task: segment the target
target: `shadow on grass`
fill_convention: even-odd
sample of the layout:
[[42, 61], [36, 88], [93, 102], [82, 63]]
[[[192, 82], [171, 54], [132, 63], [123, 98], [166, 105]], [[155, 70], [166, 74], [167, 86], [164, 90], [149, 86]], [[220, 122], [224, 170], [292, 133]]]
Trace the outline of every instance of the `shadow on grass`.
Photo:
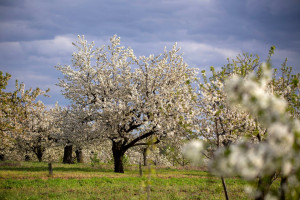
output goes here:
[[[57, 171], [66, 172], [78, 171], [83, 172], [113, 172], [113, 170], [111, 169], [93, 168], [88, 168], [70, 167], [65, 167], [67, 168], [61, 167], [55, 167], [55, 164], [53, 167], [53, 170]], [[14, 171], [20, 171], [35, 172], [48, 171], [48, 167], [44, 167], [38, 166], [40, 167], [0, 167], [0, 171], [7, 171], [5, 170]]]

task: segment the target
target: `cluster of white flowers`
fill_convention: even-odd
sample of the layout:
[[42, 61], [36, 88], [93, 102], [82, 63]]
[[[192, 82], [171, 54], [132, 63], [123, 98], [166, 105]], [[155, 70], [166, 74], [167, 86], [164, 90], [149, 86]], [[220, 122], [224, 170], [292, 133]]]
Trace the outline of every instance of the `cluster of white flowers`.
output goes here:
[[252, 140], [257, 142], [257, 134], [254, 134], [259, 128], [253, 117], [250, 116], [248, 112], [239, 108], [239, 106], [233, 106], [228, 103], [228, 95], [225, 89], [225, 80], [233, 73], [240, 74], [239, 67], [235, 66], [234, 68], [224, 68], [219, 72], [215, 72], [215, 68], [211, 67], [212, 76], [208, 79], [204, 70], [202, 72], [202, 82], [199, 83], [199, 92], [196, 110], [198, 116], [196, 122], [197, 126], [196, 130], [201, 137], [209, 144], [209, 148], [204, 152], [206, 157], [213, 158], [213, 152], [220, 147], [229, 145], [240, 139], [241, 137], [246, 136]]
[[246, 79], [241, 78], [237, 76], [233, 76], [230, 80], [227, 81], [227, 93], [229, 98], [229, 102], [241, 104], [243, 108], [247, 109], [253, 115], [258, 118], [260, 123], [264, 123], [265, 126], [268, 126], [275, 121], [281, 121], [282, 115], [285, 113], [287, 104], [285, 100], [270, 93], [268, 91], [267, 87], [271, 77], [271, 69], [264, 63], [262, 66], [262, 78], [260, 82], [256, 82], [254, 73], [250, 74]]
[[42, 161], [44, 153], [47, 149], [55, 143], [51, 138], [53, 134], [57, 134], [60, 130], [55, 126], [56, 122], [54, 113], [53, 109], [47, 110], [44, 104], [40, 101], [38, 101], [33, 108], [27, 110], [27, 115], [28, 120], [24, 124], [24, 133], [15, 136], [16, 143], [15, 147], [21, 154], [25, 153], [25, 155], [32, 153], [36, 155], [39, 161]]
[[243, 142], [232, 145], [228, 148], [221, 149], [216, 153], [215, 158], [211, 165], [214, 173], [221, 175], [238, 175], [247, 179], [253, 180], [259, 177], [270, 176], [281, 171], [281, 177], [288, 177], [288, 182], [291, 178], [294, 184], [289, 184], [289, 190], [292, 191], [299, 186], [299, 176], [300, 164], [299, 150], [300, 145], [299, 140], [300, 132], [299, 121], [290, 117], [286, 112], [286, 103], [284, 99], [267, 92], [267, 84], [269, 83], [271, 74], [267, 64], [262, 64], [262, 74], [261, 78], [258, 82], [253, 79], [253, 74], [245, 79], [236, 77], [231, 78], [227, 83], [227, 91], [231, 104], [240, 104], [246, 110], [256, 117], [261, 124], [267, 131], [267, 139], [258, 144], [252, 144], [248, 142]]
[[166, 137], [168, 133], [177, 133], [173, 135], [185, 134], [192, 129], [192, 124], [194, 113], [193, 109], [195, 95], [191, 83], [196, 78], [196, 70], [188, 67], [183, 61], [182, 55], [178, 54], [179, 50], [175, 44], [170, 51], [165, 50], [162, 54], [157, 56], [151, 55], [148, 57], [143, 56], [138, 58], [135, 56], [132, 49], [120, 46], [120, 38], [115, 36], [111, 38], [111, 44], [106, 47], [94, 48], [94, 43], [88, 44], [84, 37], [80, 37], [75, 45], [79, 51], [73, 54], [73, 66], [57, 66], [56, 68], [64, 74], [65, 78], [61, 80], [58, 85], [63, 88], [65, 97], [71, 100], [74, 105], [84, 107], [90, 114], [89, 120], [93, 121], [98, 132], [102, 137], [111, 140], [114, 153], [114, 158], [121, 156], [130, 148], [136, 145], [146, 144], [150, 136], [155, 136], [158, 141]]
[[204, 143], [200, 141], [196, 140], [193, 140], [183, 146], [183, 153], [186, 157], [194, 162], [194, 164], [200, 164], [202, 161], [202, 157], [201, 155], [204, 150]]
[[43, 91], [38, 88], [34, 89], [30, 88], [25, 90], [25, 84], [21, 83], [20, 85], [16, 80], [16, 87], [15, 91], [11, 92], [7, 92], [3, 90], [5, 90], [11, 75], [7, 73], [4, 77], [2, 71], [0, 71], [0, 100], [1, 98], [0, 105], [1, 109], [0, 110], [0, 140], [1, 144], [0, 151], [6, 151], [5, 148], [13, 148], [14, 145], [13, 142], [17, 136], [21, 135], [28, 132], [32, 132], [31, 127], [29, 124], [37, 120], [36, 116], [31, 119], [32, 113], [39, 109], [43, 106], [41, 102], [36, 102], [36, 98], [40, 95], [48, 96], [45, 94], [50, 90]]
[[[238, 66], [236, 62], [227, 66], [228, 68], [217, 74], [212, 67], [212, 76], [208, 82], [204, 71], [201, 73], [204, 79], [200, 86], [200, 99], [198, 112], [200, 116], [197, 121], [199, 124], [199, 131], [209, 145], [209, 149], [203, 149], [204, 143], [200, 141], [188, 143], [185, 147], [185, 155], [195, 161], [199, 162], [202, 156], [214, 145], [216, 146], [213, 150], [212, 160], [209, 164], [209, 168], [213, 173], [222, 177], [227, 176], [239, 176], [247, 180], [255, 180], [259, 179], [259, 183], [255, 193], [259, 197], [270, 197], [269, 187], [272, 183], [272, 179], [276, 176], [280, 176], [282, 180], [280, 191], [273, 193], [279, 196], [288, 193], [293, 194], [292, 198], [296, 198], [300, 196], [300, 159], [299, 155], [300, 143], [300, 128], [298, 119], [299, 115], [299, 90], [300, 86], [299, 79], [299, 75], [290, 75], [291, 69], [283, 65], [282, 69], [282, 76], [278, 78], [274, 72], [272, 78], [272, 72], [268, 63], [258, 64], [258, 59], [255, 59], [252, 66], [246, 63]], [[256, 66], [259, 66], [258, 73], [253, 70]], [[245, 57], [247, 61], [252, 60], [247, 57]], [[231, 143], [225, 143], [230, 139]], [[266, 184], [262, 182], [269, 180]], [[238, 59], [239, 63], [243, 59]]]

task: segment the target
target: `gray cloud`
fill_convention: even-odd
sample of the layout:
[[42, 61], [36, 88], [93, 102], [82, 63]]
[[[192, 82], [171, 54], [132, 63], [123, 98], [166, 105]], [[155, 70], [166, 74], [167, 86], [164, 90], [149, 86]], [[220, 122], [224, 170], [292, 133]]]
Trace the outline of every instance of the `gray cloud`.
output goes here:
[[270, 46], [274, 44], [277, 48], [273, 63], [279, 64], [288, 56], [290, 65], [294, 66], [295, 72], [300, 72], [300, 68], [296, 65], [300, 62], [300, 4], [298, 0], [268, 0], [264, 1], [254, 0], [241, 1], [237, 0], [218, 1], [214, 0], [151, 0], [147, 1], [137, 0], [126, 1], [122, 0], [89, 0], [85, 1], [77, 0], [56, 0], [50, 1], [28, 0], [1, 0], [0, 5], [0, 69], [11, 74], [31, 87], [53, 88], [53, 100], [46, 100], [48, 104], [54, 104], [55, 100], [62, 98], [59, 94], [59, 89], [54, 85], [57, 81], [57, 77], [62, 76], [53, 67], [58, 64], [71, 64], [71, 56], [74, 49], [70, 43], [76, 39], [77, 35], [85, 35], [88, 41], [95, 41], [97, 46], [108, 43], [110, 37], [115, 34], [121, 37], [122, 45], [131, 46], [138, 55], [148, 55], [152, 53], [156, 54], [163, 51], [164, 46], [170, 48], [177, 41], [182, 48], [186, 62], [191, 66], [208, 69], [210, 65], [221, 66], [227, 62], [225, 57], [234, 57], [237, 53], [248, 52], [261, 55], [262, 59], [266, 58]]

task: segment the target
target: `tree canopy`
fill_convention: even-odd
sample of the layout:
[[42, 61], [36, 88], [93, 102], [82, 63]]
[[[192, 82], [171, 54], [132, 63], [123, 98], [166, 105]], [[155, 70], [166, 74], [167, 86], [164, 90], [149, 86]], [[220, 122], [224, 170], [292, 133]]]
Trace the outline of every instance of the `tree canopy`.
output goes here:
[[164, 50], [163, 54], [155, 56], [151, 54], [148, 58], [144, 56], [137, 58], [132, 49], [120, 46], [120, 38], [116, 36], [111, 38], [111, 44], [100, 48], [94, 48], [94, 43], [88, 44], [84, 37], [79, 37], [79, 39], [74, 45], [79, 51], [73, 54], [73, 66], [57, 66], [56, 68], [64, 74], [64, 78], [57, 84], [63, 88], [63, 94], [75, 104], [88, 108], [86, 119], [94, 121], [102, 129], [99, 129], [102, 135], [111, 140], [116, 172], [123, 172], [122, 159], [125, 152], [131, 147], [141, 145], [148, 145], [146, 140], [154, 136], [157, 143], [171, 132], [178, 134], [186, 134], [191, 130], [192, 118], [194, 112], [193, 107], [195, 96], [191, 83], [196, 77], [195, 69], [189, 68], [183, 61], [182, 55], [178, 54], [179, 50], [175, 44], [170, 51]]

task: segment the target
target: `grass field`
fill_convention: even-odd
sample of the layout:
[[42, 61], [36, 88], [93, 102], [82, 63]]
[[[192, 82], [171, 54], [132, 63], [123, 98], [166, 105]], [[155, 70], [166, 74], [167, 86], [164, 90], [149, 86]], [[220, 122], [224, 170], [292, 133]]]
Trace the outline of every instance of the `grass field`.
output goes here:
[[[44, 162], [40, 163], [34, 162], [0, 162], [0, 199], [9, 199], [13, 200], [18, 199], [105, 199], [114, 199], [118, 200], [129, 199], [147, 199], [146, 189], [148, 181], [148, 175], [145, 169], [142, 177], [139, 176], [139, 171], [137, 166], [128, 166], [124, 174], [113, 173], [112, 166], [103, 164], [96, 167], [92, 167], [87, 164], [67, 164], [53, 163], [53, 177], [48, 177], [48, 164]], [[151, 174], [150, 187], [150, 199], [202, 199], [206, 200], [215, 199], [225, 199], [220, 178], [210, 175], [207, 171], [191, 169], [154, 168]], [[246, 182], [237, 178], [226, 179], [226, 183], [228, 188], [230, 199], [248, 199], [244, 191], [244, 186]]]

